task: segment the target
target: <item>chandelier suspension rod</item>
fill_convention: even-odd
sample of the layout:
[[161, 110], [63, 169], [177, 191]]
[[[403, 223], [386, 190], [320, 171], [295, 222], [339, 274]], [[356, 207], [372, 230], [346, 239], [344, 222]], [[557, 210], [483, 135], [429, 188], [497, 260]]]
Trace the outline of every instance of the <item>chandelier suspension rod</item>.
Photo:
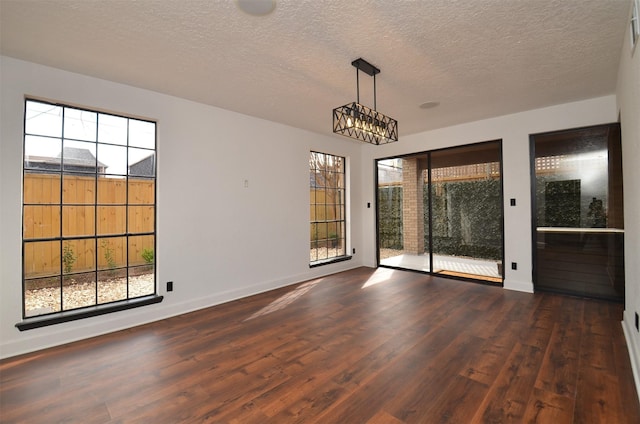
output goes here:
[[[374, 95], [373, 102], [374, 110], [377, 110], [377, 103], [376, 82], [376, 73], [373, 73], [373, 97]], [[357, 103], [360, 103], [359, 88], [359, 73], [360, 69], [356, 65], [356, 71], [357, 93]]]
[[374, 100], [374, 110], [377, 110], [376, 99], [376, 75], [374, 72], [373, 78], [374, 90], [373, 88]]
[[359, 69], [360, 68], [356, 67], [356, 71], [357, 89], [357, 103], [360, 103], [359, 94]]

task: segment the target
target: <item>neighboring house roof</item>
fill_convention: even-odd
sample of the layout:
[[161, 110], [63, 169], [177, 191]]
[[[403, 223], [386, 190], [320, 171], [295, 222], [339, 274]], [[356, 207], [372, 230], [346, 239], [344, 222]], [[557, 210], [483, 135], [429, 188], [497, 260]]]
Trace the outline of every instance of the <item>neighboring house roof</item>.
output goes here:
[[151, 154], [151, 155], [144, 158], [135, 163], [131, 164], [129, 167], [129, 175], [146, 176], [155, 176], [155, 154]]
[[59, 170], [62, 160], [64, 163], [64, 171], [70, 171], [93, 172], [105, 172], [107, 166], [97, 160], [95, 156], [90, 150], [81, 148], [71, 147], [65, 147], [62, 152], [55, 157], [39, 156], [29, 156], [25, 162], [25, 167], [32, 169], [55, 170]]

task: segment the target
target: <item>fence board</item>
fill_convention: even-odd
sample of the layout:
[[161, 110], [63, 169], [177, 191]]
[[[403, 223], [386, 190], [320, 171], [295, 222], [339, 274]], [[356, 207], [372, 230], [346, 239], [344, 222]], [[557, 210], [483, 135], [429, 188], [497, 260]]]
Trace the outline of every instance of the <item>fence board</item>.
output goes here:
[[[155, 208], [153, 204], [155, 200], [154, 179], [128, 179], [129, 200], [135, 205], [129, 207], [129, 220], [127, 228], [127, 180], [123, 178], [114, 178], [74, 175], [65, 175], [62, 186], [63, 206], [61, 211], [59, 206], [61, 193], [60, 175], [50, 174], [26, 173], [24, 177], [24, 241], [60, 236], [61, 221], [64, 237], [115, 235], [129, 233], [146, 233], [154, 231]], [[97, 242], [93, 239], [64, 241], [73, 249], [74, 260], [71, 272], [83, 272], [110, 268], [114, 261], [117, 267], [125, 266], [128, 258], [130, 265], [145, 265], [142, 253], [145, 249], [154, 249], [154, 236], [132, 236], [127, 246], [126, 237], [109, 238], [107, 247], [102, 247], [100, 238]], [[26, 278], [45, 277], [59, 274], [62, 260], [60, 242], [26, 242], [24, 251], [25, 273]], [[107, 249], [111, 249], [111, 261], [106, 260]], [[97, 190], [97, 206], [93, 206]], [[96, 264], [96, 247], [98, 255]]]

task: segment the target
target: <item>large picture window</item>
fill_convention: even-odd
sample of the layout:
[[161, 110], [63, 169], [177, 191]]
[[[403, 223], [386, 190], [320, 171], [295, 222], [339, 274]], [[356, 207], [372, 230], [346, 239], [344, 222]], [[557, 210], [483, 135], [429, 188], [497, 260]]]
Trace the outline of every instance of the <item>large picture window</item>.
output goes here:
[[132, 299], [155, 294], [156, 162], [156, 124], [152, 122], [40, 101], [26, 100], [24, 130], [23, 209], [23, 318], [41, 316]]
[[345, 158], [323, 153], [311, 152], [309, 161], [310, 171], [310, 265], [317, 265], [346, 257], [346, 216], [345, 193]]

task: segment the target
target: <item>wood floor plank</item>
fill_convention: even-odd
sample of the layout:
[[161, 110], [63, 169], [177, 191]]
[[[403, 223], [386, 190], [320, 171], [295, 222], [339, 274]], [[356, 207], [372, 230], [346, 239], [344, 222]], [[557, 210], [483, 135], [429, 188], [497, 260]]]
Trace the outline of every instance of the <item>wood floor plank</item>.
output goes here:
[[474, 417], [473, 422], [483, 423], [490, 422], [522, 422], [527, 406], [544, 353], [537, 347], [517, 343], [507, 359], [501, 371]]
[[640, 422], [640, 409], [621, 325], [623, 305], [542, 293], [530, 294], [399, 270], [359, 268], [118, 332], [0, 361], [0, 422], [5, 423], [186, 423], [366, 423], [411, 424], [489, 422], [574, 423], [600, 422], [622, 424]]
[[469, 423], [473, 418], [477, 409], [482, 402], [489, 389], [487, 385], [483, 384], [471, 379], [466, 378], [460, 375], [456, 375], [449, 379], [449, 383], [433, 394], [420, 419], [425, 419], [421, 422], [460, 423]]
[[523, 418], [522, 422], [533, 424], [545, 424], [549, 423], [558, 424], [569, 424], [573, 423], [574, 407], [574, 399], [552, 392], [544, 390], [535, 387], [528, 402]]
[[575, 399], [577, 391], [577, 383], [581, 341], [583, 333], [581, 324], [583, 316], [583, 303], [574, 298], [566, 297], [555, 297], [553, 316], [556, 317], [540, 371], [536, 383], [536, 387], [544, 392], [549, 392]]
[[577, 388], [577, 380], [579, 360], [580, 333], [573, 330], [555, 326], [550, 339], [535, 385], [536, 388], [549, 392], [575, 399]]

